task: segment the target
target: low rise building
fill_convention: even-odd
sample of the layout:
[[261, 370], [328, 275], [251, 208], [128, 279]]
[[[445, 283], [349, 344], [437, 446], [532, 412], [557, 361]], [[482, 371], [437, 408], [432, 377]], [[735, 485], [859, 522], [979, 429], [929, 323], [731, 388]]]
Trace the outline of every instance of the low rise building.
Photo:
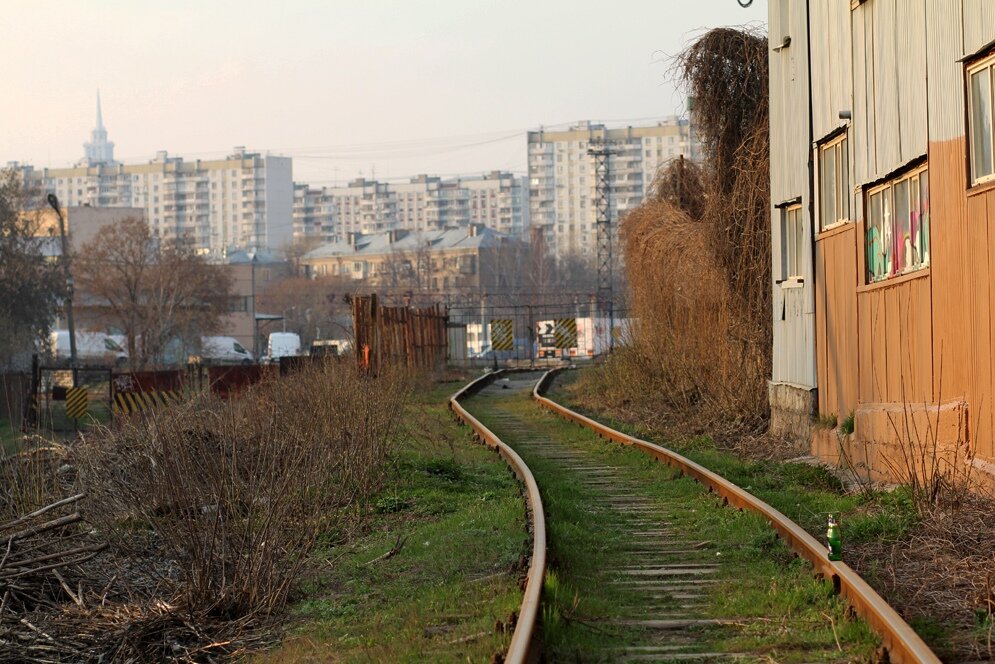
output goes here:
[[521, 241], [477, 224], [472, 224], [466, 227], [431, 231], [411, 232], [399, 230], [367, 235], [353, 234], [344, 240], [336, 240], [310, 252], [301, 259], [308, 275], [317, 278], [328, 276], [347, 277], [353, 280], [358, 290], [369, 290], [392, 293], [416, 292], [443, 295], [450, 294], [511, 292], [521, 286], [521, 260], [523, 245]]

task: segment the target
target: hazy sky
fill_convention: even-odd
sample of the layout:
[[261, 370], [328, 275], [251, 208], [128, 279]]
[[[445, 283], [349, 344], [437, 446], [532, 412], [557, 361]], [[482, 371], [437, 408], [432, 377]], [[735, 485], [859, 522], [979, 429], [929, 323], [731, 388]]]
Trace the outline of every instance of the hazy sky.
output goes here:
[[764, 26], [768, 0], [757, 0], [746, 10], [735, 0], [667, 0], [596, 2], [585, 0], [436, 0], [430, 3], [413, 0], [236, 0], [14, 0], [5, 2], [0, 41], [3, 70], [3, 101], [0, 105], [0, 164], [15, 160], [41, 166], [66, 166], [79, 159], [94, 123], [96, 89], [100, 88], [104, 121], [119, 161], [145, 161], [161, 149], [190, 158], [223, 156], [235, 146], [293, 156], [295, 180], [328, 183], [367, 174], [390, 179], [422, 172], [445, 174], [479, 172], [497, 168], [523, 171], [527, 162], [523, 131], [589, 119], [624, 125], [684, 112], [682, 99], [670, 79], [670, 57], [704, 29], [724, 25]]

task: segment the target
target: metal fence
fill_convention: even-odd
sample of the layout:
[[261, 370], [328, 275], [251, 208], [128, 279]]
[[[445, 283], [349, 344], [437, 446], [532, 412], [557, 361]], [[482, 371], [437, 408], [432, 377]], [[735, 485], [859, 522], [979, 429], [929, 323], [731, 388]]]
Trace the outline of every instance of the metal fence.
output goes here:
[[484, 302], [473, 306], [450, 306], [448, 310], [449, 364], [460, 366], [543, 366], [571, 362], [589, 361], [626, 342], [628, 335], [628, 321], [625, 310], [597, 306], [589, 301], [529, 304], [493, 303]]

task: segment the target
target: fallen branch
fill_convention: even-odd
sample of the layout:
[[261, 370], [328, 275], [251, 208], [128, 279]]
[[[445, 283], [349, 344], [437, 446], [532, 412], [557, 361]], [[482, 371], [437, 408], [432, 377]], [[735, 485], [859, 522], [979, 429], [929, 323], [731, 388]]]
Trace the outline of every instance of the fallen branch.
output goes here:
[[385, 553], [369, 561], [364, 565], [368, 566], [390, 559], [399, 553], [403, 547], [407, 539], [407, 535], [403, 537], [399, 536], [393, 547]]

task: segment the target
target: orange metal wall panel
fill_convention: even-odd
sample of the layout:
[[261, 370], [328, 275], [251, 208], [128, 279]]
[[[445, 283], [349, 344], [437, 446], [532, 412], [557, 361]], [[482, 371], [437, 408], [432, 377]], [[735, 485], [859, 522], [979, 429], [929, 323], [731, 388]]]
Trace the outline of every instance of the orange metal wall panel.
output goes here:
[[861, 351], [857, 345], [856, 258], [855, 237], [855, 224], [844, 228], [829, 232], [819, 239], [817, 245], [818, 277], [816, 318], [818, 322], [817, 354], [819, 363], [819, 378], [820, 412], [827, 414], [836, 413], [841, 420], [857, 407], [858, 357]]
[[822, 389], [823, 378], [828, 375], [826, 341], [827, 336], [825, 311], [826, 311], [827, 284], [826, 273], [826, 257], [823, 247], [825, 242], [820, 240], [816, 243], [815, 260], [815, 269], [816, 273], [815, 286], [816, 314], [815, 318], [816, 338], [816, 368], [818, 407], [818, 411], [822, 416], [835, 412], [828, 390]]
[[978, 195], [967, 199], [967, 218], [970, 241], [966, 267], [973, 278], [968, 290], [970, 325], [968, 335], [972, 360], [968, 394], [969, 408], [969, 426], [973, 439], [980, 442], [991, 440], [991, 388], [992, 382], [991, 349], [990, 270], [988, 232], [987, 195]]
[[840, 412], [849, 414], [857, 408], [858, 372], [857, 341], [857, 300], [856, 289], [858, 272], [856, 257], [857, 248], [855, 227], [851, 225], [846, 232], [839, 236], [839, 250], [838, 263], [840, 274], [835, 281], [840, 284], [839, 295], [840, 326], [839, 339], [838, 360], [840, 368]]
[[970, 366], [970, 349], [967, 340], [969, 325], [968, 286], [971, 280], [967, 263], [968, 250], [965, 187], [965, 143], [962, 135], [959, 139], [930, 143], [929, 153], [931, 278], [933, 295], [933, 356], [935, 365], [933, 398], [938, 402], [964, 398], [968, 390]]

